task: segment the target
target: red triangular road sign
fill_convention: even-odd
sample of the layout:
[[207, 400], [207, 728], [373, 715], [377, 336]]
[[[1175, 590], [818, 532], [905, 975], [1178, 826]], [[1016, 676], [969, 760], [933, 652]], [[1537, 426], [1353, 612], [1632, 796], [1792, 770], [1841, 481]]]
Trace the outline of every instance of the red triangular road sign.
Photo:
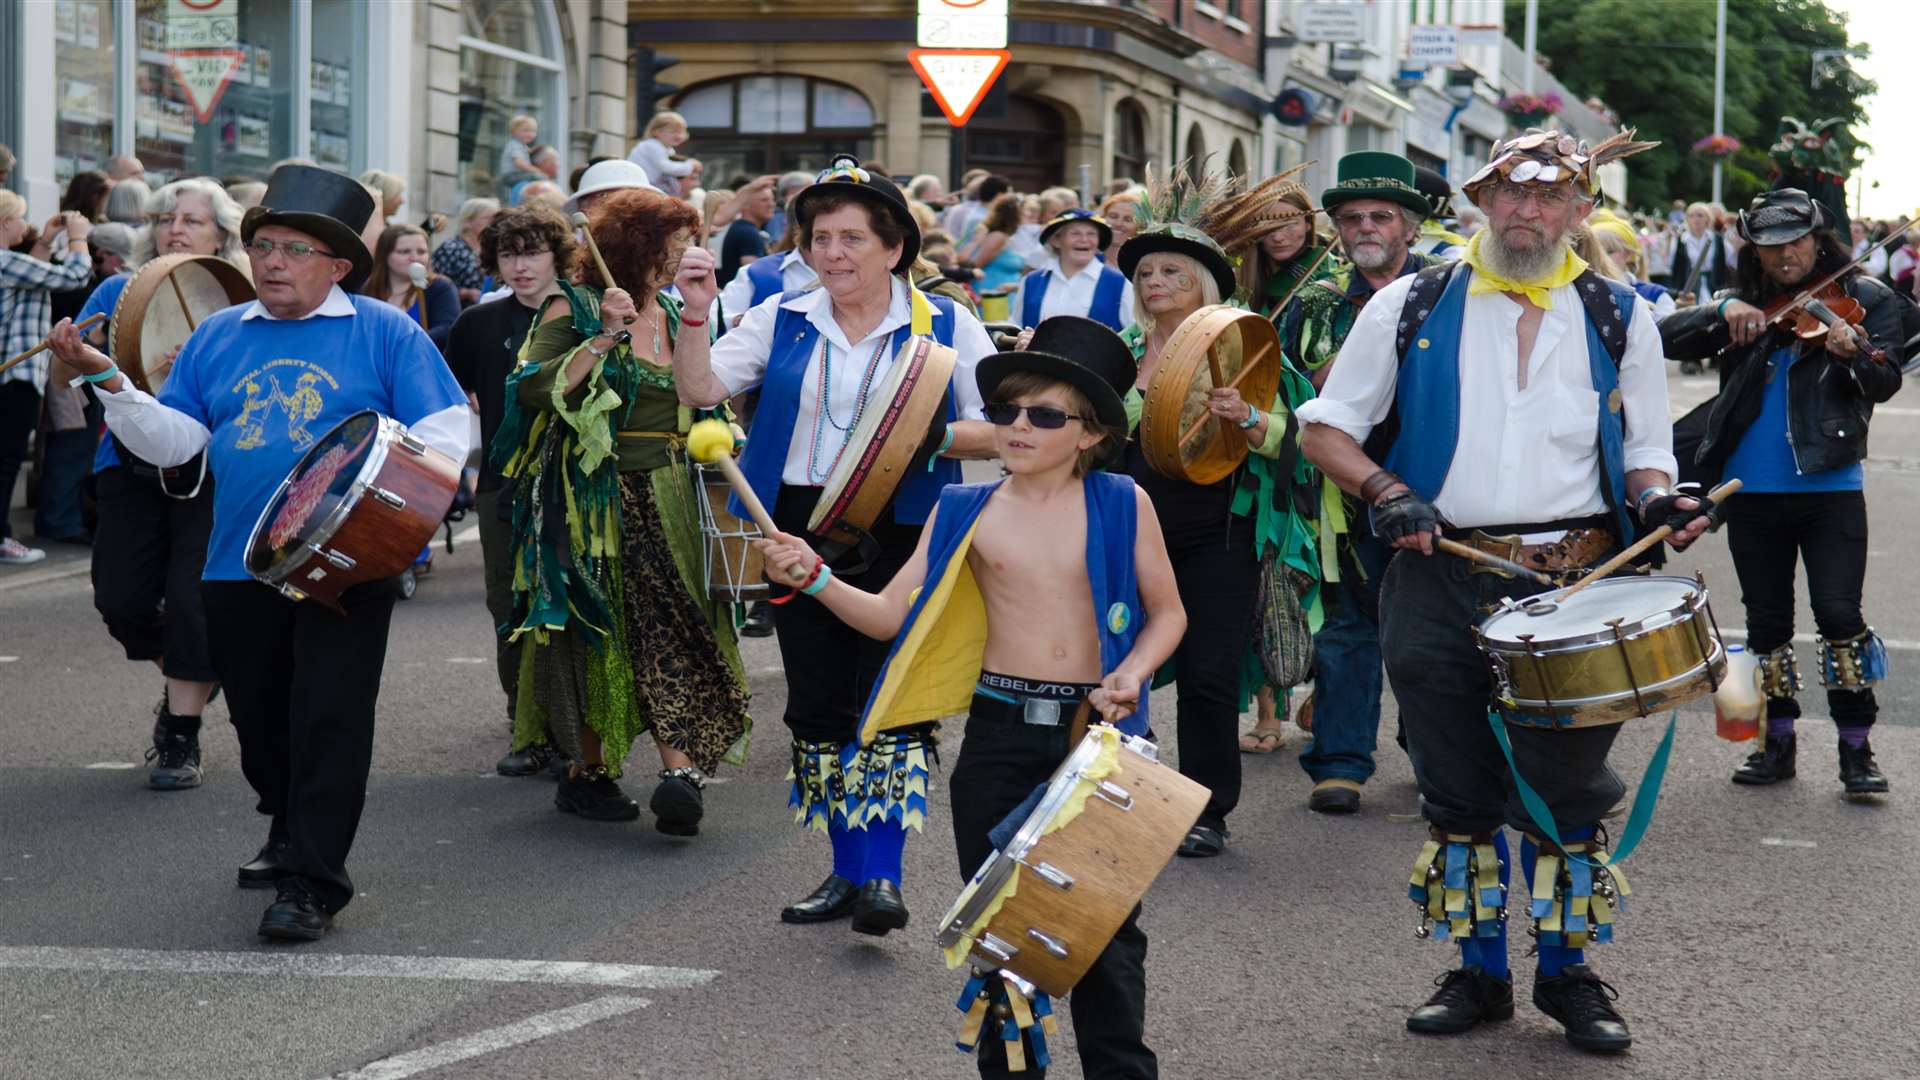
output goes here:
[[908, 52], [909, 60], [953, 126], [964, 126], [1011, 58], [1008, 50], [951, 50], [913, 49]]
[[176, 81], [186, 96], [200, 124], [211, 123], [214, 110], [236, 68], [246, 59], [245, 54], [237, 50], [189, 50], [168, 53], [169, 61]]

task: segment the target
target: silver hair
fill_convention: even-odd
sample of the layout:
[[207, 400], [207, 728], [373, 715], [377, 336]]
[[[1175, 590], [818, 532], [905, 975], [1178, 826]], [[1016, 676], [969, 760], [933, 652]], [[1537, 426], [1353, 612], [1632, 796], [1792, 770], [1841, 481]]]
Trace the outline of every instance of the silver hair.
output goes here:
[[153, 192], [146, 182], [137, 177], [117, 182], [109, 194], [104, 214], [108, 220], [136, 227], [144, 226], [147, 221], [146, 206]]
[[[147, 200], [145, 210], [148, 218], [173, 212], [182, 194], [194, 194], [202, 196], [207, 200], [221, 237], [220, 249], [215, 254], [245, 271], [249, 269], [240, 235], [243, 212], [238, 203], [215, 181], [201, 177], [177, 180], [158, 189]], [[132, 260], [136, 264], [143, 264], [157, 255], [157, 243], [151, 226], [141, 231]]]
[[[1200, 284], [1202, 306], [1218, 304], [1222, 300], [1218, 284], [1213, 275], [1193, 256], [1175, 252], [1155, 252], [1141, 258], [1141, 263], [1157, 255], [1164, 255], [1175, 259], [1184, 271], [1192, 275]], [[1142, 290], [1135, 286], [1131, 315], [1135, 324], [1149, 329], [1153, 326], [1154, 318], [1145, 308]], [[1136, 276], [1139, 268], [1138, 263], [1135, 268]]]
[[489, 213], [498, 213], [501, 209], [501, 204], [497, 199], [486, 197], [476, 197], [465, 200], [458, 209], [455, 220], [455, 234], [464, 233], [469, 225], [474, 219]]

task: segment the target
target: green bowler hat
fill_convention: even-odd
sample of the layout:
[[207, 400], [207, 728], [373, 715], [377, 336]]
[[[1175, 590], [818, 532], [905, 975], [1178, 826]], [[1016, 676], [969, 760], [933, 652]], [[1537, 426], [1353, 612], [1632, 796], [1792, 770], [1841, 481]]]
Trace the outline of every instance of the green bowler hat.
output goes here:
[[1399, 204], [1425, 217], [1432, 213], [1432, 205], [1418, 189], [1414, 164], [1406, 157], [1382, 151], [1358, 151], [1342, 156], [1337, 163], [1335, 184], [1323, 192], [1322, 203], [1329, 211], [1347, 202], [1368, 199], [1386, 200]]

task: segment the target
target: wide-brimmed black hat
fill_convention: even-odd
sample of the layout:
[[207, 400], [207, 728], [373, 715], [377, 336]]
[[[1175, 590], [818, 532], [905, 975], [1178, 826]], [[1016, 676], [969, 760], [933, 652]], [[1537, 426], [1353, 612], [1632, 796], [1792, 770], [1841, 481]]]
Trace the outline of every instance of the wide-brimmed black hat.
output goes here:
[[1817, 230], [1831, 228], [1832, 220], [1824, 206], [1803, 190], [1796, 188], [1779, 188], [1756, 196], [1738, 218], [1738, 231], [1741, 237], [1751, 243], [1770, 246], [1789, 243]]
[[1028, 372], [1063, 381], [1082, 391], [1093, 404], [1095, 415], [1101, 424], [1124, 430], [1128, 424], [1123, 396], [1135, 383], [1138, 368], [1131, 352], [1119, 335], [1104, 324], [1079, 316], [1057, 316], [1040, 321], [1026, 350], [999, 352], [979, 361], [975, 377], [983, 399], [991, 400], [997, 387], [1009, 374]]
[[871, 210], [890, 215], [905, 231], [901, 254], [891, 270], [896, 273], [903, 272], [917, 257], [921, 243], [919, 228], [910, 211], [907, 199], [897, 186], [887, 178], [864, 169], [852, 155], [836, 155], [827, 169], [821, 172], [815, 182], [794, 195], [790, 209], [802, 226], [808, 226], [813, 216], [812, 206], [821, 196], [851, 194], [866, 203]]
[[375, 210], [374, 198], [361, 183], [343, 174], [311, 165], [282, 165], [271, 174], [261, 204], [246, 211], [241, 226], [242, 243], [250, 243], [256, 230], [264, 225], [283, 226], [311, 235], [339, 258], [349, 259], [354, 268], [340, 284], [346, 292], [356, 292], [371, 272], [373, 260], [360, 236]]
[[1043, 227], [1039, 235], [1040, 242], [1043, 246], [1049, 243], [1052, 237], [1067, 226], [1082, 223], [1093, 226], [1098, 232], [1100, 249], [1104, 250], [1111, 245], [1112, 231], [1109, 225], [1100, 217], [1092, 211], [1082, 208], [1076, 208], [1065, 211], [1054, 218]]
[[1166, 224], [1147, 227], [1123, 244], [1119, 253], [1119, 269], [1131, 281], [1140, 261], [1147, 255], [1163, 252], [1185, 254], [1199, 261], [1213, 277], [1219, 288], [1221, 301], [1229, 299], [1234, 295], [1237, 285], [1234, 263], [1217, 242], [1200, 230], [1183, 224]]
[[1414, 166], [1415, 186], [1431, 205], [1430, 217], [1453, 217], [1451, 203], [1453, 191], [1448, 179], [1436, 170], [1418, 164]]

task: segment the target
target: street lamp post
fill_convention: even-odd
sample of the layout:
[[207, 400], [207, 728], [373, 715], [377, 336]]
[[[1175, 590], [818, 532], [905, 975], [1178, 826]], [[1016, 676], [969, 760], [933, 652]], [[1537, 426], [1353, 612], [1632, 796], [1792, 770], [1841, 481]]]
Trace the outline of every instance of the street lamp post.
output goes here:
[[[1727, 0], [1717, 0], [1714, 108], [1713, 131], [1717, 135], [1723, 132], [1724, 111]], [[1722, 196], [1722, 157], [1715, 156], [1712, 171], [1712, 202], [1719, 204]]]

